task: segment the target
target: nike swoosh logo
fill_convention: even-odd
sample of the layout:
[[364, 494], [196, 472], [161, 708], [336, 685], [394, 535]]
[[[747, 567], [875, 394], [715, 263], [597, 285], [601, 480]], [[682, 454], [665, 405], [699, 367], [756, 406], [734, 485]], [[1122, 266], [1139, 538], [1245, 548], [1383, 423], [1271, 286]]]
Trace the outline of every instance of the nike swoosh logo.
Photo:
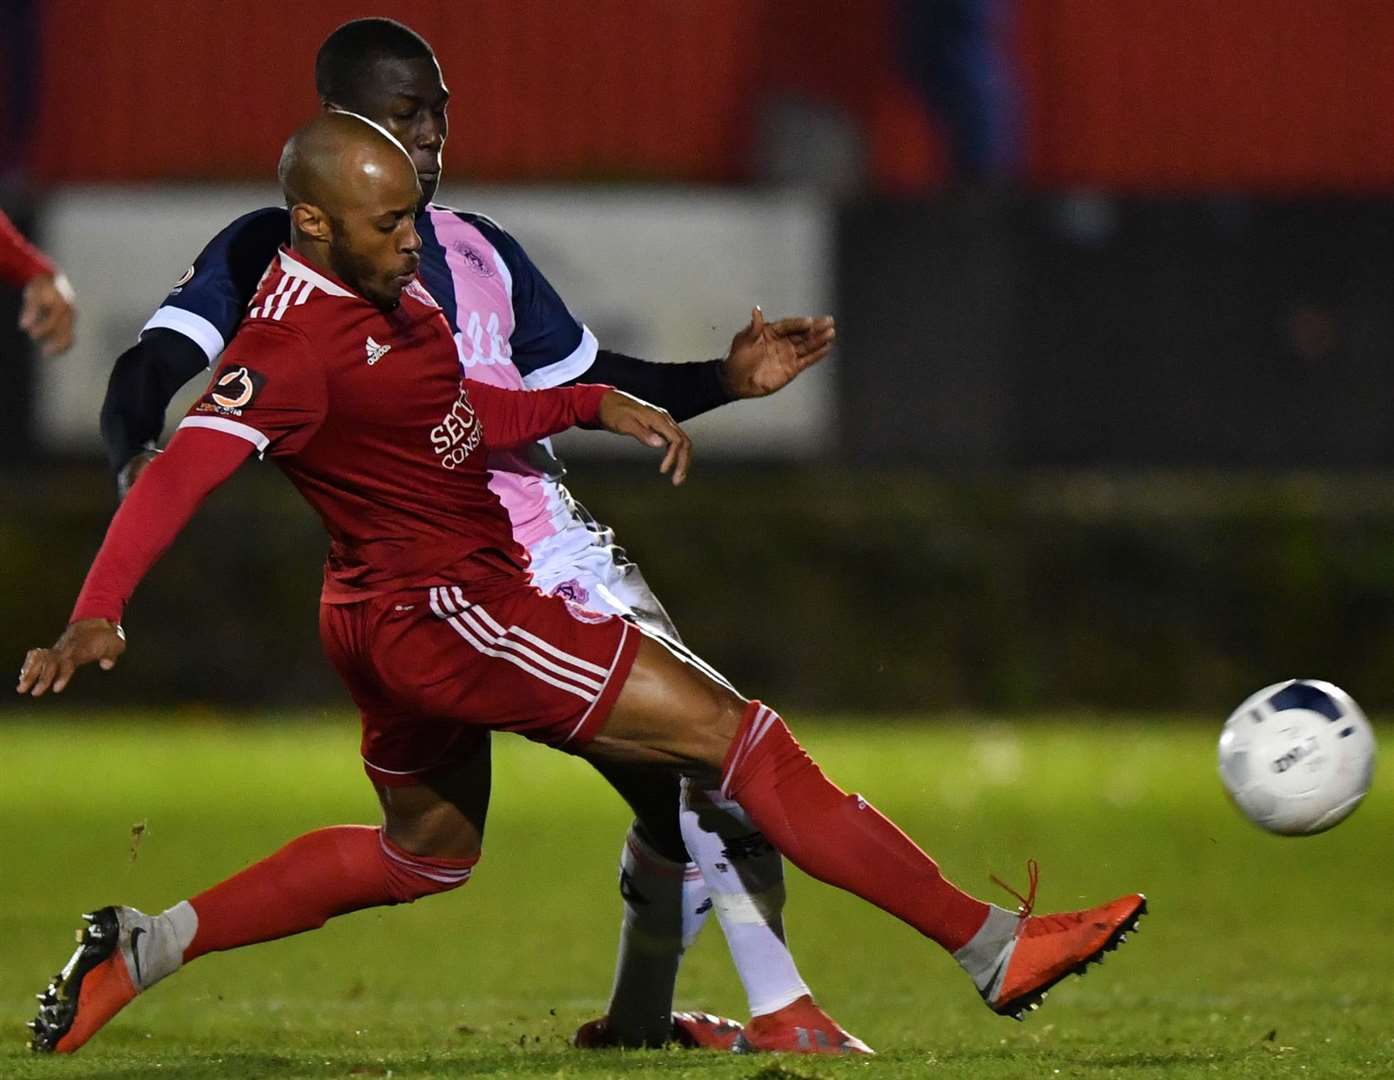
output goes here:
[[990, 973], [985, 986], [980, 992], [982, 997], [991, 1004], [993, 991], [999, 988], [999, 984], [1011, 959], [1011, 953], [1000, 959]]
[[144, 927], [137, 927], [132, 931], [131, 938], [131, 950], [135, 965], [136, 982], [138, 987], [142, 979], [140, 959], [138, 949], [138, 941], [141, 935], [147, 932]]

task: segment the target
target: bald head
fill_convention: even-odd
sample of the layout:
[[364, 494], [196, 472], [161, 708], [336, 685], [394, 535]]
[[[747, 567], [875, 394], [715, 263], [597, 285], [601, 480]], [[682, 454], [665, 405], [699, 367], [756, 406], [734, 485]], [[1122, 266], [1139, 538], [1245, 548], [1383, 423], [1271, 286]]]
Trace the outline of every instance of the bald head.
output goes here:
[[413, 224], [421, 194], [416, 168], [402, 146], [380, 126], [352, 113], [330, 112], [319, 115], [296, 131], [284, 146], [278, 173], [292, 222], [292, 239], [295, 249], [314, 265], [326, 269], [379, 306], [391, 308], [415, 272], [420, 241]]
[[277, 172], [288, 208], [301, 203], [319, 207], [336, 216], [373, 190], [386, 185], [416, 186], [416, 171], [407, 152], [381, 127], [352, 113], [330, 112], [321, 114], [298, 129], [285, 144]]

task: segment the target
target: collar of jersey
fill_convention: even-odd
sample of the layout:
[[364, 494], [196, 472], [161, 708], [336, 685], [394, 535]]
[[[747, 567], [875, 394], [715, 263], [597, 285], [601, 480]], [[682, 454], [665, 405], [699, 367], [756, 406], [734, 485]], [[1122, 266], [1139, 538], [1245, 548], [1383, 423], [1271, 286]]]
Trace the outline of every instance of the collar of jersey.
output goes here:
[[301, 256], [288, 246], [283, 245], [279, 250], [279, 258], [282, 271], [288, 276], [311, 282], [316, 287], [333, 296], [363, 299], [359, 295], [343, 283], [306, 263]]

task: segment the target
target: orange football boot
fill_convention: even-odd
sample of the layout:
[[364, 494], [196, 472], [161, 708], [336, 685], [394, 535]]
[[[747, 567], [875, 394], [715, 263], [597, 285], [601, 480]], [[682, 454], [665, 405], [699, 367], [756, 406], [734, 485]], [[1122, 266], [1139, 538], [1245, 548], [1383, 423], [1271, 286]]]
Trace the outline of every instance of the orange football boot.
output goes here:
[[734, 1042], [733, 1050], [738, 1053], [788, 1052], [792, 1053], [837, 1055], [856, 1054], [870, 1055], [875, 1052], [862, 1041], [844, 1030], [808, 995], [804, 995], [773, 1013], [753, 1017]]
[[39, 997], [40, 1013], [28, 1025], [32, 1032], [30, 1049], [39, 1052], [71, 1053], [77, 1050], [139, 993], [125, 958], [131, 947], [128, 930], [122, 924], [118, 907], [105, 907], [82, 917], [90, 924], [77, 932], [78, 948], [61, 971]]
[[980, 994], [993, 1012], [1019, 1020], [1039, 1006], [1049, 990], [1070, 973], [1084, 975], [1089, 964], [1102, 961], [1103, 954], [1117, 948], [1138, 925], [1147, 908], [1146, 897], [1139, 893], [1125, 895], [1098, 907], [1080, 911], [1041, 915], [1032, 915], [1039, 873], [1034, 859], [1028, 863], [1029, 891], [1025, 898], [995, 877], [995, 881], [1021, 901], [1015, 933], [999, 952], [994, 966], [978, 983]]

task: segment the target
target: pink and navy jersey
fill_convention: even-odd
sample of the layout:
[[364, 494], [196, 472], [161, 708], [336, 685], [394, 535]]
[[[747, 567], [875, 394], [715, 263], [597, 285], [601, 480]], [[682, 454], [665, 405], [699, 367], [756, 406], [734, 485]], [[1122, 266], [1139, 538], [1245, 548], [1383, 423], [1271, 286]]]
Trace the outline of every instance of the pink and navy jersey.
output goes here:
[[[422, 241], [419, 279], [445, 314], [465, 376], [476, 381], [511, 389], [544, 389], [572, 381], [585, 373], [595, 360], [598, 345], [592, 333], [572, 315], [558, 294], [511, 235], [486, 217], [430, 204], [414, 220]], [[226, 227], [206, 247], [143, 329], [171, 328], [199, 344], [213, 365], [242, 322], [264, 276], [289, 234], [289, 211], [272, 206], [246, 214]], [[523, 449], [489, 454], [490, 487], [508, 513], [516, 540], [526, 548], [560, 531], [571, 519], [569, 501], [559, 483], [562, 470], [546, 440]]]
[[283, 248], [261, 284], [247, 317], [222, 357], [205, 394], [190, 410], [180, 427], [209, 429], [240, 438], [277, 463], [320, 515], [333, 542], [326, 568], [325, 597], [329, 602], [350, 601], [408, 586], [457, 582], [473, 588], [519, 580], [528, 561], [487, 482], [486, 451], [525, 444], [581, 422], [593, 422], [606, 387], [577, 386], [534, 393], [502, 390], [462, 376], [449, 330], [434, 299], [416, 280], [406, 287], [396, 308], [384, 312], [333, 277], [310, 266], [292, 251]]

